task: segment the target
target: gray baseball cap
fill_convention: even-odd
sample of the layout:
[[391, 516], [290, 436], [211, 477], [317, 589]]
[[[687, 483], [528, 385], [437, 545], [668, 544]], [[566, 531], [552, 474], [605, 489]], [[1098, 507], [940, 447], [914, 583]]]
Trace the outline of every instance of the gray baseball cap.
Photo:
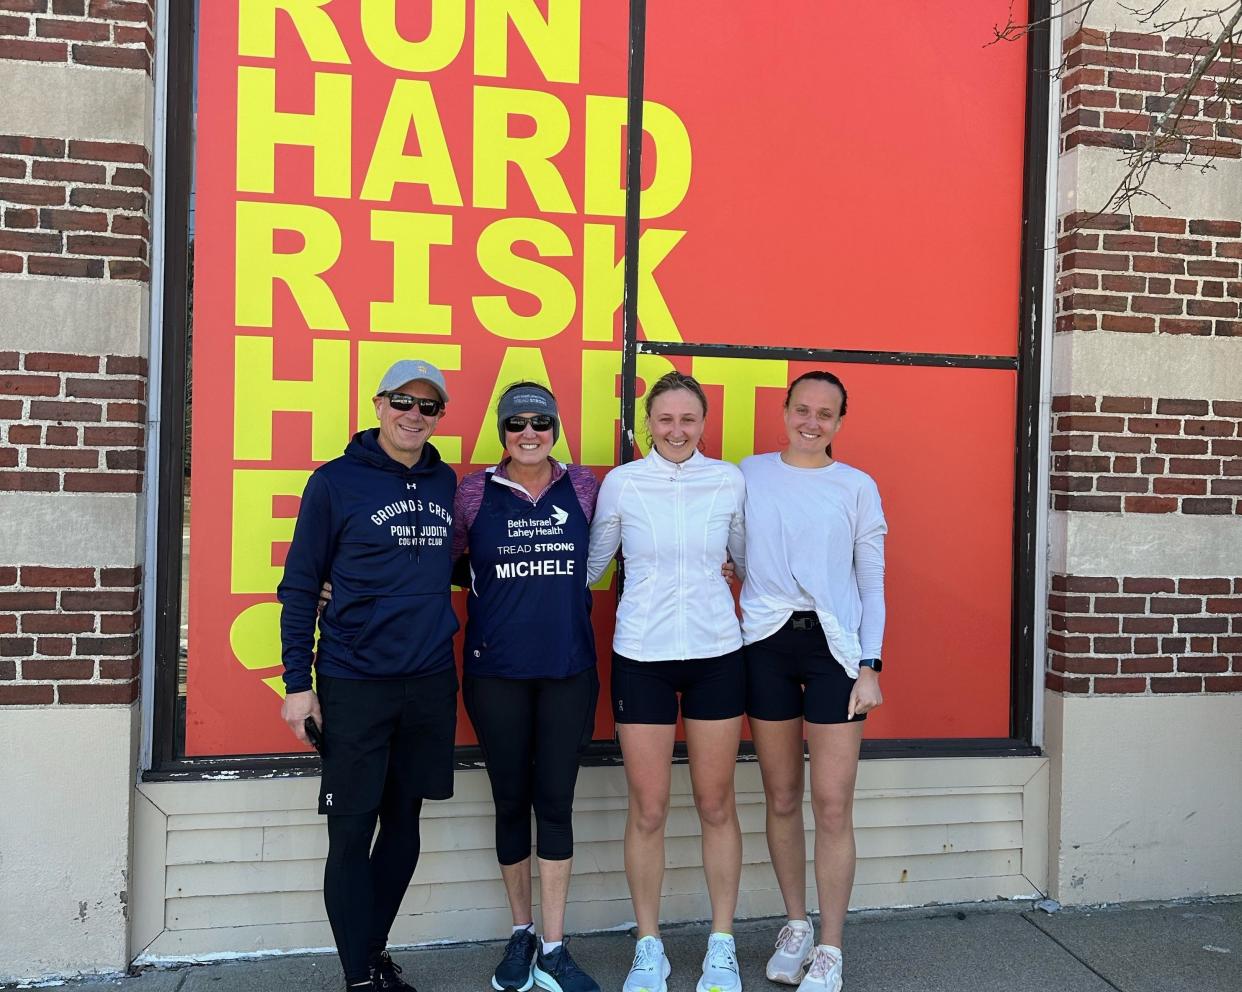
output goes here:
[[376, 390], [376, 396], [393, 390], [409, 382], [424, 382], [435, 388], [443, 402], [447, 404], [450, 399], [443, 374], [437, 367], [425, 361], [415, 359], [399, 360], [390, 367], [381, 380]]

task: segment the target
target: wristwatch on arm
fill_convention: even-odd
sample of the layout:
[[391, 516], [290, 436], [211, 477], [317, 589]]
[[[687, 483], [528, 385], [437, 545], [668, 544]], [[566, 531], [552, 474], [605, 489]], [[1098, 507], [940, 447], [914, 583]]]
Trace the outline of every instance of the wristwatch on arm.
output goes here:
[[870, 668], [878, 675], [882, 670], [882, 660], [878, 658], [866, 658], [859, 661], [860, 668]]

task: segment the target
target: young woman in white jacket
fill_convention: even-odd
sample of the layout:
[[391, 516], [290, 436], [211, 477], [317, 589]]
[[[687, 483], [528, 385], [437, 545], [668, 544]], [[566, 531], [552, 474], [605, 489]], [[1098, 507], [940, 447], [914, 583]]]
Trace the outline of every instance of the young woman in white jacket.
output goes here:
[[603, 480], [591, 531], [587, 581], [596, 581], [621, 547], [625, 579], [613, 641], [611, 696], [627, 776], [629, 803], [623, 851], [640, 940], [623, 992], [666, 992], [670, 967], [660, 938], [659, 915], [674, 738], [680, 699], [694, 798], [702, 828], [702, 854], [712, 912], [712, 926], [697, 992], [740, 992], [741, 986], [732, 932], [741, 868], [741, 841], [733, 783], [746, 692], [741, 633], [723, 564], [730, 555], [739, 574], [743, 571], [745, 490], [741, 471], [732, 464], [705, 457], [697, 449], [707, 413], [707, 400], [697, 380], [673, 371], [651, 386], [645, 402], [652, 449], [646, 457], [615, 468]]

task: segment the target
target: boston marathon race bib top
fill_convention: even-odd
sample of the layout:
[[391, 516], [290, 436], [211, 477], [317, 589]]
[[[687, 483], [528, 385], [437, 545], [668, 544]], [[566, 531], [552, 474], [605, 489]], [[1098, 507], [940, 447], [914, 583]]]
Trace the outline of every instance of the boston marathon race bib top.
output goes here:
[[592, 596], [585, 580], [590, 529], [567, 472], [533, 504], [505, 480], [490, 475], [485, 483], [483, 501], [468, 534], [471, 574], [464, 662], [464, 672], [471, 676], [517, 678], [565, 678], [595, 665], [594, 638], [589, 615]]

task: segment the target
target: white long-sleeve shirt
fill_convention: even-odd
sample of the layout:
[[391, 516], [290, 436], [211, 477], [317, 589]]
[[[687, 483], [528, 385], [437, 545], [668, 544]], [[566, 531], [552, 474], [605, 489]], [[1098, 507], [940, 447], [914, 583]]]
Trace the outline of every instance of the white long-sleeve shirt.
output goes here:
[[745, 458], [740, 467], [746, 481], [746, 576], [740, 598], [745, 643], [752, 644], [771, 635], [796, 611], [816, 611], [833, 654], [850, 675], [856, 679], [861, 658], [880, 658], [885, 620], [884, 585], [884, 539], [887, 529], [876, 484], [866, 473], [838, 461], [822, 468], [799, 468], [786, 464], [777, 452]]
[[683, 463], [673, 463], [660, 456], [653, 447], [646, 457], [612, 469], [602, 483], [592, 524], [588, 566], [588, 582], [595, 582], [621, 547], [625, 566], [624, 591], [618, 608], [613, 644], [616, 653], [637, 661], [681, 660], [714, 657], [740, 649], [742, 638], [730, 586], [720, 573], [728, 551], [740, 575], [744, 573], [745, 532], [744, 525], [745, 483], [737, 466], [695, 453]]

